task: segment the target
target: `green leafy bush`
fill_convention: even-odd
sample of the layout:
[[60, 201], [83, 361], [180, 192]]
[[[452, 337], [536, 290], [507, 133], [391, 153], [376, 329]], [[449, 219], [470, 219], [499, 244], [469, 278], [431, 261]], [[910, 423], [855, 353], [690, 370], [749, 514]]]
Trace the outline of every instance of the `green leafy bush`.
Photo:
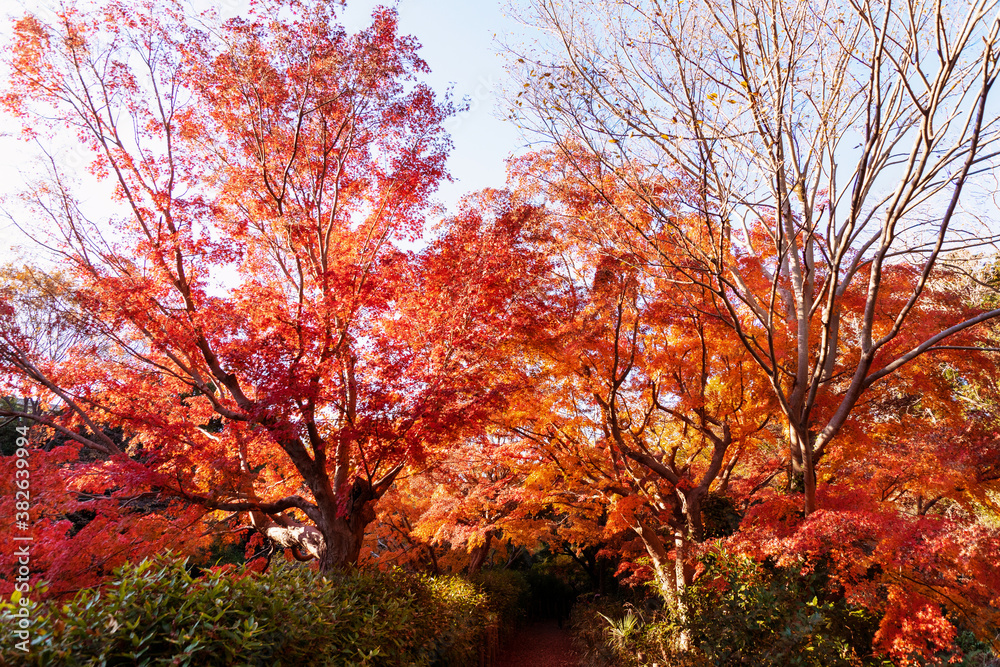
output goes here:
[[[877, 627], [876, 620], [845, 603], [841, 597], [829, 590], [821, 567], [808, 574], [761, 565], [751, 559], [719, 551], [702, 560], [707, 569], [685, 593], [686, 613], [683, 621], [670, 611], [639, 602], [599, 598], [576, 607], [572, 621], [575, 642], [583, 655], [585, 667], [637, 667], [641, 665], [702, 666], [754, 665], [759, 666], [792, 666], [881, 665], [890, 663], [870, 654], [872, 638]], [[690, 640], [688, 650], [680, 650], [683, 631]]]
[[686, 592], [687, 615], [686, 624], [694, 644], [703, 655], [705, 663], [713, 665], [810, 666], [863, 665], [861, 657], [869, 653], [875, 624], [865, 613], [848, 605], [826, 589], [824, 577], [818, 571], [808, 574], [764, 566], [746, 557], [716, 551], [702, 560], [708, 569]]
[[472, 577], [472, 581], [486, 596], [489, 609], [497, 615], [500, 627], [505, 631], [514, 628], [522, 619], [524, 615], [524, 610], [527, 606], [530, 593], [529, 587], [526, 579], [522, 573], [511, 570], [484, 570]]
[[[326, 579], [305, 567], [281, 564], [263, 576], [241, 569], [217, 569], [197, 579], [190, 575], [184, 562], [168, 556], [118, 569], [113, 582], [98, 590], [84, 590], [66, 605], [53, 602], [34, 606], [30, 651], [25, 655], [8, 640], [0, 651], [0, 663], [7, 665], [226, 665], [467, 665], [476, 663], [482, 629], [488, 612], [485, 596], [466, 580], [448, 577], [431, 578], [398, 571], [348, 574]], [[12, 602], [0, 604], [0, 632], [13, 637]]]
[[655, 664], [664, 665], [681, 665], [680, 656], [674, 655], [670, 648], [676, 627], [662, 610], [650, 608], [637, 599], [631, 600], [615, 597], [595, 597], [578, 603], [571, 612], [570, 625], [575, 645], [582, 658], [584, 667], [638, 667]]
[[[956, 639], [956, 650], [936, 656], [937, 662], [932, 664], [948, 665], [952, 667], [1000, 667], [1000, 658], [992, 650], [988, 644], [977, 639], [974, 633], [967, 631], [960, 631]], [[961, 619], [955, 619], [956, 624], [961, 627]], [[927, 664], [927, 661], [918, 661], [918, 664]]]

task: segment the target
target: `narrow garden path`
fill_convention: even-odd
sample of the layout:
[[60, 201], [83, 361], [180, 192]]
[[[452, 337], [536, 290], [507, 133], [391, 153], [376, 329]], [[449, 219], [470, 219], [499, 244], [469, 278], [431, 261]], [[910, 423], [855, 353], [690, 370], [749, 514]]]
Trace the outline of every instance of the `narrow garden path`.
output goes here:
[[498, 667], [580, 667], [579, 659], [571, 644], [570, 635], [567, 628], [559, 628], [556, 619], [536, 622], [517, 631], [508, 639], [498, 661]]

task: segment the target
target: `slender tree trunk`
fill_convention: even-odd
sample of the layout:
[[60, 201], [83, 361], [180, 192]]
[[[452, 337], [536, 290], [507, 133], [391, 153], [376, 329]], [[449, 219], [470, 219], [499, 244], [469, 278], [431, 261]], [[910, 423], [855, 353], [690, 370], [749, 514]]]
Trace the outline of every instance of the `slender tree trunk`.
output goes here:
[[805, 501], [804, 504], [804, 512], [807, 517], [818, 509], [817, 498], [815, 459], [811, 443], [805, 443], [803, 476]]
[[432, 544], [426, 544], [425, 547], [429, 557], [428, 563], [431, 569], [431, 573], [436, 576], [440, 575], [440, 570], [435, 549]]
[[[642, 541], [650, 558], [659, 590], [666, 604], [674, 613], [682, 625], [687, 619], [687, 609], [682, 597], [687, 584], [685, 565], [686, 541], [683, 528], [675, 528], [673, 533], [675, 556], [672, 563], [661, 537], [646, 524], [640, 523], [634, 529]], [[683, 627], [678, 636], [678, 649], [687, 650], [690, 646], [690, 633]]]
[[690, 633], [686, 626], [687, 618], [687, 608], [684, 596], [687, 584], [685, 568], [686, 554], [686, 542], [684, 530], [675, 528], [674, 533], [675, 559], [674, 564], [674, 573], [676, 597], [675, 613], [682, 629], [678, 636], [678, 648], [683, 651], [687, 651], [690, 647]]
[[650, 558], [658, 588], [667, 605], [673, 610], [677, 604], [676, 580], [671, 572], [670, 561], [665, 547], [660, 537], [652, 527], [640, 521], [633, 529], [640, 538]]
[[[802, 485], [804, 496], [804, 512], [807, 516], [817, 509], [815, 458], [813, 444], [810, 439], [806, 428], [800, 425], [793, 424], [790, 419], [787, 430], [790, 446], [791, 474], [801, 475]], [[790, 487], [795, 488], [792, 484], [790, 479]]]

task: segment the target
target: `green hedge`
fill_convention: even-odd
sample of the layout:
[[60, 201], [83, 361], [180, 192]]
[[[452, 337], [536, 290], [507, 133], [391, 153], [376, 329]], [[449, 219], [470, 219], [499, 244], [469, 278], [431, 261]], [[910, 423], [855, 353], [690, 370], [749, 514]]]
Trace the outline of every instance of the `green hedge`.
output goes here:
[[[572, 623], [576, 643], [584, 657], [584, 667], [635, 667], [657, 663], [683, 667], [754, 665], [762, 667], [790, 667], [879, 666], [891, 663], [871, 654], [871, 641], [877, 626], [876, 620], [827, 590], [826, 578], [817, 572], [809, 575], [759, 564], [748, 558], [720, 551], [704, 556], [705, 571], [685, 593], [686, 613], [683, 621], [667, 610], [636, 602], [635, 606], [615, 599], [598, 599], [576, 606]], [[690, 642], [688, 650], [681, 650], [680, 638], [685, 630]]]
[[695, 644], [710, 665], [735, 665], [750, 664], [775, 667], [823, 667], [892, 664], [871, 654], [871, 644], [878, 622], [860, 609], [851, 606], [831, 590], [820, 565], [810, 574], [802, 574], [795, 568], [781, 569], [760, 564], [747, 557], [718, 551], [706, 555], [702, 560], [708, 569], [697, 582], [687, 589], [685, 597], [688, 605], [688, 626]]
[[280, 564], [262, 576], [241, 569], [209, 572], [197, 579], [190, 575], [184, 562], [167, 556], [118, 569], [114, 581], [99, 590], [85, 590], [67, 604], [50, 603], [35, 607], [29, 654], [16, 650], [13, 637], [17, 599], [0, 604], [0, 629], [5, 639], [0, 654], [0, 665], [331, 665], [477, 665], [482, 631], [490, 613], [486, 597], [466, 580], [450, 577], [433, 578], [396, 571], [347, 574], [327, 579], [302, 566]]

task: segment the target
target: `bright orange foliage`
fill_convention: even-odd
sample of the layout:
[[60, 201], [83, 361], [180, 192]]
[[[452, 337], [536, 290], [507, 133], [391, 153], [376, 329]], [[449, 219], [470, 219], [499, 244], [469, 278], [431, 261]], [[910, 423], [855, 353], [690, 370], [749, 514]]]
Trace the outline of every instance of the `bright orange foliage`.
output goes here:
[[[116, 216], [99, 222], [89, 217], [54, 159], [52, 178], [26, 195], [28, 205], [54, 228], [59, 274], [7, 271], [0, 286], [0, 394], [19, 398], [0, 406], [0, 416], [31, 421], [32, 531], [47, 547], [34, 563], [58, 594], [95, 583], [116, 564], [170, 547], [188, 552], [208, 547], [211, 529], [251, 527], [298, 559], [315, 558], [324, 570], [358, 563], [476, 571], [494, 546], [560, 549], [585, 567], [611, 555], [633, 582], [652, 577], [679, 611], [698, 556], [710, 541], [786, 567], [829, 569], [831, 592], [880, 616], [875, 648], [904, 663], [951, 647], [958, 622], [994, 643], [1000, 620], [1000, 454], [996, 332], [979, 326], [997, 314], [960, 265], [920, 263], [825, 238], [820, 225], [800, 225], [795, 211], [748, 210], [741, 230], [717, 212], [701, 185], [631, 161], [615, 166], [572, 142], [511, 161], [511, 190], [473, 194], [418, 247], [450, 144], [442, 125], [453, 109], [419, 81], [426, 69], [414, 39], [398, 35], [395, 11], [378, 9], [369, 29], [348, 35], [327, 3], [295, 0], [228, 22], [186, 16], [180, 2], [149, 0], [85, 11], [69, 6], [52, 26], [31, 15], [17, 21], [4, 106], [24, 121], [24, 136], [46, 142], [69, 129], [91, 156], [90, 175], [112, 187]], [[0, 508], [13, 515], [16, 460], [0, 456]], [[0, 569], [14, 571], [14, 555], [3, 552]]]

